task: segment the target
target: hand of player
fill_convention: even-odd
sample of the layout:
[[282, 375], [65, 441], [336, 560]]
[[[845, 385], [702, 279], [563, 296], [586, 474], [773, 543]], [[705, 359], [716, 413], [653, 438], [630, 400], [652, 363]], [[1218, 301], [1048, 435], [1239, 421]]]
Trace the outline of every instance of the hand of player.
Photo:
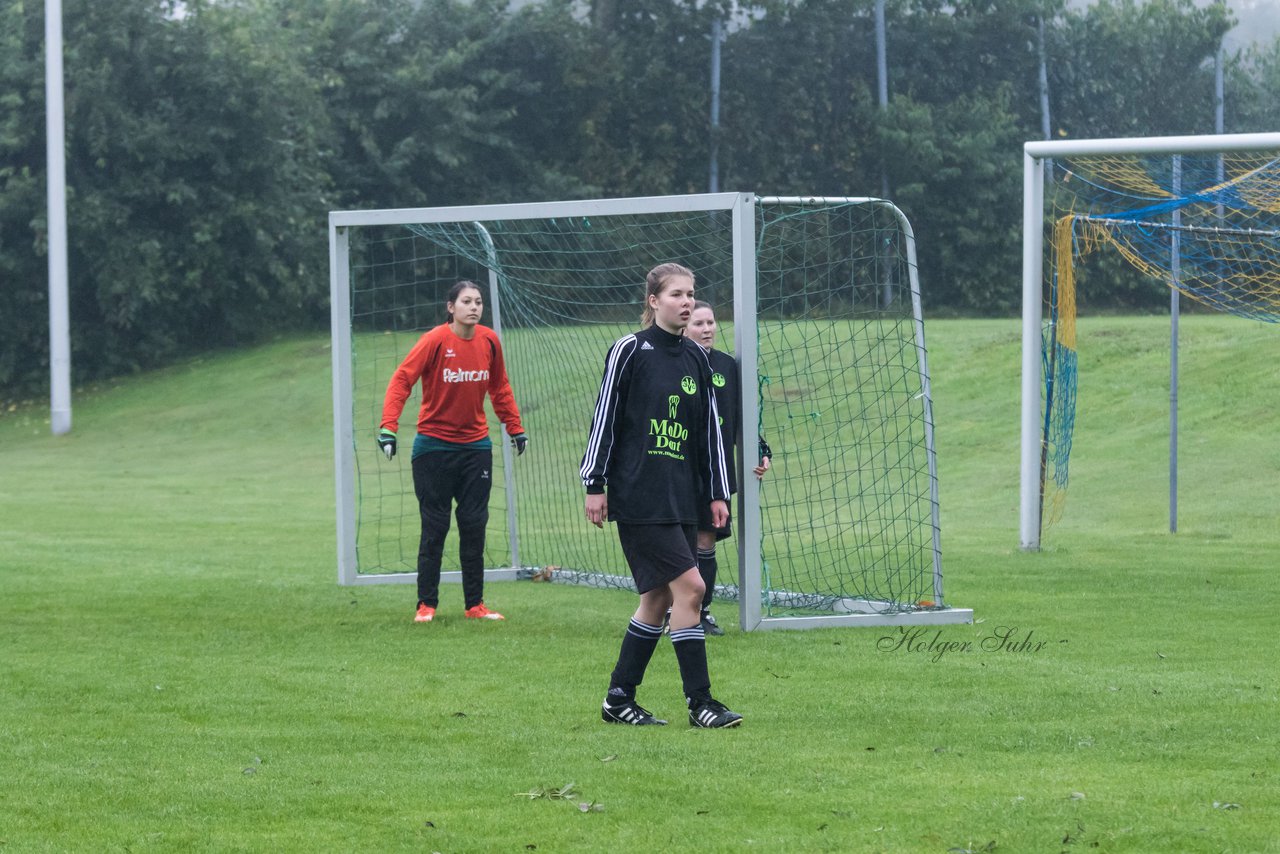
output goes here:
[[605, 493], [593, 494], [586, 494], [585, 505], [585, 514], [587, 519], [598, 528], [602, 528], [607, 515], [607, 497]]
[[713, 528], [722, 528], [729, 523], [729, 515], [728, 506], [726, 502], [722, 500], [713, 500], [710, 505]]
[[529, 440], [528, 439], [527, 434], [522, 432], [511, 436], [511, 445], [516, 448], [517, 456], [522, 455], [525, 451]]
[[397, 438], [395, 433], [384, 428], [380, 432], [377, 438], [378, 445], [389, 461], [395, 456], [397, 449]]
[[758, 454], [760, 462], [753, 470], [758, 480], [762, 480], [764, 474], [770, 469], [771, 463], [772, 450], [763, 437], [758, 437]]
[[761, 458], [760, 465], [756, 466], [753, 470], [758, 480], [762, 480], [763, 476], [771, 468], [771, 461], [770, 457], [766, 456]]

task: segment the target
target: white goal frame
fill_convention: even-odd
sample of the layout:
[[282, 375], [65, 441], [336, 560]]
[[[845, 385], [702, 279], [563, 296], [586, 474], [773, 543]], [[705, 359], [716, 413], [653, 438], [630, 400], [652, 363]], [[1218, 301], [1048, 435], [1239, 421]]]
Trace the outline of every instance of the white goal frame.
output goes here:
[[[760, 205], [808, 203], [860, 203], [882, 206], [895, 216], [903, 230], [907, 252], [916, 346], [924, 392], [921, 405], [925, 407], [933, 530], [933, 590], [936, 602], [943, 602], [936, 460], [933, 442], [933, 419], [913, 231], [904, 214], [890, 202], [873, 198], [763, 197], [750, 193], [714, 193], [655, 197], [449, 207], [330, 212], [329, 225], [335, 480], [339, 585], [354, 585], [414, 582], [415, 573], [358, 574], [357, 552], [355, 431], [352, 418], [353, 392], [349, 227], [471, 222], [480, 227], [491, 221], [643, 214], [725, 211], [731, 214], [735, 354], [742, 367], [742, 389], [757, 388], [756, 263], [757, 216]], [[739, 610], [743, 631], [846, 625], [924, 625], [972, 622], [972, 609], [944, 607], [888, 613], [868, 613], [863, 610], [878, 604], [844, 600], [836, 604], [837, 613], [811, 616], [766, 616], [762, 604], [762, 561], [758, 547], [761, 532], [759, 483], [755, 477], [739, 477], [736, 543], [739, 561]], [[530, 578], [538, 570], [521, 565], [514, 515], [516, 506], [510, 446], [501, 444], [508, 492], [509, 566], [485, 569], [485, 581]], [[743, 394], [738, 465], [751, 458], [758, 443], [759, 403], [756, 394]], [[488, 302], [494, 330], [501, 334], [501, 313], [496, 274], [490, 269]], [[441, 582], [459, 582], [461, 572], [441, 572]]]
[[1055, 158], [1089, 155], [1138, 155], [1259, 151], [1280, 149], [1280, 133], [1258, 133], [1050, 141], [1031, 141], [1024, 144], [1023, 207], [1021, 408], [1019, 532], [1021, 549], [1028, 551], [1039, 550], [1041, 537], [1040, 506], [1041, 400], [1042, 332], [1045, 164]]

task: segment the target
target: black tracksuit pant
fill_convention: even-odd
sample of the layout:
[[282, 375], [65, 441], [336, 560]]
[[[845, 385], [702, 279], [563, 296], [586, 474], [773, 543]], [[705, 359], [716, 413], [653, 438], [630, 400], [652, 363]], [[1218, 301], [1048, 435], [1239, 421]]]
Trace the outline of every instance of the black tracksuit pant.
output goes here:
[[421, 517], [421, 535], [418, 559], [418, 600], [428, 606], [437, 607], [444, 542], [450, 527], [450, 510], [455, 499], [459, 538], [459, 556], [466, 609], [473, 607], [483, 600], [483, 558], [492, 473], [492, 450], [466, 450], [462, 451], [429, 451], [412, 459], [413, 480]]

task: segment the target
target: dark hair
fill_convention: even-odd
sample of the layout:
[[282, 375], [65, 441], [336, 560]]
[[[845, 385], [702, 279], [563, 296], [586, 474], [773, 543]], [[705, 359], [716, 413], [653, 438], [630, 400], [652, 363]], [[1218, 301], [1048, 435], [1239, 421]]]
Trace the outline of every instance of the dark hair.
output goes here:
[[646, 327], [652, 326], [654, 322], [654, 313], [649, 304], [648, 297], [660, 294], [670, 279], [676, 277], [687, 277], [693, 282], [696, 278], [693, 272], [688, 268], [678, 263], [668, 262], [657, 266], [650, 270], [646, 277], [646, 290], [641, 320], [642, 326]]
[[448, 321], [452, 323], [453, 317], [452, 311], [447, 310], [447, 305], [455, 302], [463, 290], [470, 288], [479, 291], [483, 300], [483, 292], [475, 282], [468, 280], [460, 280], [451, 287], [446, 297], [446, 308]]
[[714, 314], [713, 306], [709, 302], [702, 300], [695, 300], [693, 307], [693, 310], [704, 309], [712, 310]]

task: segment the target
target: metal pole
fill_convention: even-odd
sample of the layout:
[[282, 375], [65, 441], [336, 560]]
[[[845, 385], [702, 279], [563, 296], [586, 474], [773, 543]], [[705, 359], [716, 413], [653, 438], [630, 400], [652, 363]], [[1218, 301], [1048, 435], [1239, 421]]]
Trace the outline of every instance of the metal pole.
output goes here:
[[709, 193], [719, 193], [719, 171], [718, 162], [721, 71], [721, 57], [722, 23], [720, 18], [716, 17], [712, 22], [711, 29], [711, 87]]
[[[882, 116], [886, 114], [888, 105], [887, 54], [887, 41], [885, 11], [885, 0], [876, 0], [874, 12], [877, 71], [877, 85], [878, 103]], [[890, 272], [891, 266], [890, 251], [887, 247], [885, 251], [884, 279], [882, 290], [882, 307], [887, 310], [893, 301], [893, 282]], [[882, 162], [881, 181], [881, 197], [888, 202], [891, 190], [886, 166]]]
[[[1172, 213], [1171, 266], [1172, 283], [1170, 309], [1171, 317], [1170, 404], [1169, 487], [1169, 533], [1177, 533], [1178, 419], [1178, 376], [1180, 293], [1178, 289], [1180, 277], [1180, 210], [1176, 209]], [[1181, 155], [1173, 155], [1172, 192], [1175, 197], [1181, 196]]]
[[[1037, 15], [1038, 57], [1038, 85], [1041, 114], [1041, 138], [1048, 141], [1051, 136], [1051, 120], [1047, 71], [1047, 49], [1045, 35], [1045, 27], [1043, 13]], [[1045, 181], [1052, 181], [1053, 171], [1052, 161], [1048, 160], [1045, 165]]]
[[1049, 140], [1051, 135], [1051, 125], [1047, 70], [1047, 53], [1045, 37], [1045, 28], [1043, 14], [1038, 16], [1038, 84], [1041, 113], [1041, 129], [1042, 139]]
[[749, 472], [747, 461], [755, 459], [759, 434], [759, 402], [758, 314], [756, 254], [757, 216], [761, 201], [751, 194], [742, 194], [733, 202], [732, 213], [734, 342], [741, 373], [741, 443], [738, 455], [744, 476], [740, 480], [737, 545], [739, 562], [739, 605], [740, 627], [744, 632], [759, 629], [763, 618], [764, 558], [761, 541], [760, 484]]
[[331, 352], [333, 409], [336, 516], [336, 535], [338, 562], [338, 584], [355, 585], [359, 578], [357, 539], [356, 493], [357, 487], [355, 445], [351, 305], [350, 228], [336, 226], [331, 213], [329, 228]]
[[[500, 426], [498, 433], [504, 470], [504, 483], [507, 512], [510, 564], [513, 569], [520, 569], [516, 481], [514, 467], [515, 455]], [[473, 223], [480, 236], [486, 252], [491, 309], [492, 327], [501, 340], [502, 332], [500, 289], [500, 262], [490, 231], [479, 221]]]
[[1040, 509], [1039, 470], [1041, 434], [1041, 393], [1042, 334], [1041, 330], [1042, 308], [1044, 161], [1031, 155], [1024, 144], [1023, 216], [1022, 313], [1020, 499], [1020, 545], [1023, 550], [1034, 551], [1040, 548]]
[[71, 430], [70, 345], [68, 294], [64, 96], [62, 21], [61, 0], [45, 0], [47, 203], [51, 397], [51, 430], [54, 435], [63, 435]]
[[1224, 68], [1224, 49], [1220, 41], [1215, 57], [1215, 134], [1224, 134], [1224, 82], [1223, 78]]
[[[1215, 55], [1215, 133], [1220, 135], [1224, 133], [1224, 84], [1223, 80], [1224, 68], [1224, 48], [1221, 40]], [[1225, 179], [1225, 171], [1224, 156], [1220, 153], [1216, 159], [1216, 167], [1215, 171], [1216, 185], [1221, 185]], [[1224, 216], [1224, 206], [1220, 201], [1216, 206], [1216, 212], [1220, 221]]]

